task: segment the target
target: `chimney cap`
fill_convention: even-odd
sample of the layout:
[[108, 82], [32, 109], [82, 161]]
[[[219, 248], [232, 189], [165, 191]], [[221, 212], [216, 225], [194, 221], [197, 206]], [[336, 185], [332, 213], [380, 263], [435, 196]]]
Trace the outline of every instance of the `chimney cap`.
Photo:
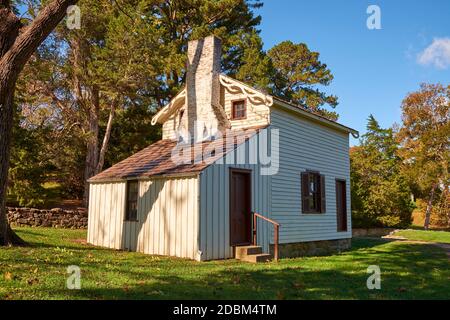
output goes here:
[[212, 38], [215, 40], [222, 42], [222, 39], [219, 37], [213, 34], [210, 35], [205, 37], [193, 38], [188, 41], [188, 43], [200, 41]]

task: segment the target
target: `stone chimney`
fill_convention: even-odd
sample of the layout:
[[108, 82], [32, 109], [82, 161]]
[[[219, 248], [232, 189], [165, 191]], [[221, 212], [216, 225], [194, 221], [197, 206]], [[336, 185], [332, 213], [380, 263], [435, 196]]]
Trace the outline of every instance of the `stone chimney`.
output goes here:
[[214, 36], [210, 36], [203, 39], [196, 40], [188, 42], [188, 56], [186, 82], [187, 94], [187, 106], [186, 110], [187, 120], [187, 125], [191, 140], [198, 142], [213, 139], [219, 131], [224, 131], [227, 118], [223, 119], [225, 114], [220, 105], [220, 84], [219, 79], [221, 67], [221, 40]]

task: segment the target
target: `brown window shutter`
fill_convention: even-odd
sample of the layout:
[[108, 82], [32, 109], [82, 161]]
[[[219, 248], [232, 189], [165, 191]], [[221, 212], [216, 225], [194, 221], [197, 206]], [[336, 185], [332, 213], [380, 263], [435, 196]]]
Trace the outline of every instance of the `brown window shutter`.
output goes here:
[[321, 213], [325, 213], [326, 211], [326, 194], [325, 190], [326, 188], [325, 179], [325, 175], [321, 175], [320, 178], [320, 184], [321, 200], [320, 211]]
[[302, 211], [303, 213], [307, 213], [309, 212], [308, 207], [308, 201], [307, 201], [309, 197], [308, 174], [307, 172], [302, 172], [301, 175], [301, 183], [302, 207]]

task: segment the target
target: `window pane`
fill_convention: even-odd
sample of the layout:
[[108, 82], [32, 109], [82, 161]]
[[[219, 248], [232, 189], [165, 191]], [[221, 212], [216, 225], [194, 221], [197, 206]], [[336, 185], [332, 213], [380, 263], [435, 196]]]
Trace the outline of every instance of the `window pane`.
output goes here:
[[314, 195], [313, 194], [315, 190], [315, 185], [314, 181], [310, 181], [310, 195]]
[[309, 197], [308, 200], [309, 204], [308, 204], [309, 206], [309, 210], [314, 210], [314, 201], [313, 197]]
[[321, 199], [321, 195], [320, 190], [321, 190], [320, 181], [320, 174], [311, 172], [312, 173], [308, 173], [308, 196], [309, 194], [307, 201], [308, 211], [312, 213], [316, 213], [320, 212]]
[[138, 190], [138, 182], [136, 181], [129, 181], [127, 184], [127, 205], [126, 220], [137, 220], [137, 212]]
[[241, 118], [245, 118], [246, 116], [245, 101], [235, 101], [237, 102], [233, 102], [232, 115], [233, 118], [237, 118], [237, 119]]

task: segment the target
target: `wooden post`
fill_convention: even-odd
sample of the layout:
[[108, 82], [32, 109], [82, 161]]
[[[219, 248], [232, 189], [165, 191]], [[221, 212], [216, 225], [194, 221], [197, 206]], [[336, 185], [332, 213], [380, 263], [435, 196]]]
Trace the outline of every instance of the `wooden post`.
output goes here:
[[279, 242], [279, 229], [280, 225], [275, 221], [259, 214], [255, 212], [252, 212], [253, 219], [252, 230], [253, 237], [252, 242], [253, 240], [253, 245], [257, 245], [257, 219], [258, 217], [265, 221], [269, 222], [269, 223], [273, 224], [274, 228], [274, 260], [278, 262], [279, 256], [279, 252], [278, 248]]
[[257, 246], [257, 217], [255, 213], [253, 213], [253, 224], [252, 228], [253, 236], [253, 245]]
[[274, 259], [277, 263], [278, 259], [278, 251], [279, 233], [279, 225], [274, 225], [275, 228], [274, 233]]

